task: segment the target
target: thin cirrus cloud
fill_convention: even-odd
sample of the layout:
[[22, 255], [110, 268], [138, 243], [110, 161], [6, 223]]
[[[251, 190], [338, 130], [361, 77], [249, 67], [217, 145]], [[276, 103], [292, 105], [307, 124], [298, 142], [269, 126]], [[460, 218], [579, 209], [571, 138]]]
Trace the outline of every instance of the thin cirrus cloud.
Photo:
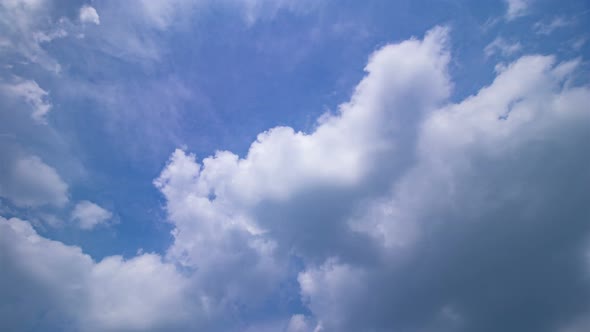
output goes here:
[[570, 27], [576, 23], [573, 19], [568, 19], [564, 17], [557, 17], [548, 22], [536, 22], [533, 26], [534, 31], [538, 34], [544, 35], [548, 35], [552, 33], [556, 30], [565, 28]]
[[[237, 331], [251, 330], [294, 331], [558, 331], [583, 326], [590, 303], [586, 235], [590, 231], [589, 218], [590, 159], [584, 144], [590, 139], [589, 86], [573, 84], [580, 61], [562, 61], [553, 56], [525, 55], [505, 67], [491, 83], [461, 101], [452, 102], [450, 31], [438, 26], [422, 37], [384, 46], [370, 56], [363, 78], [337, 112], [324, 114], [310, 133], [277, 126], [259, 134], [244, 157], [225, 150], [197, 161], [195, 155], [180, 149], [174, 152], [154, 184], [164, 196], [168, 221], [173, 225], [173, 242], [164, 254], [142, 254], [129, 258], [110, 256], [96, 262], [78, 248], [42, 237], [25, 220], [0, 218], [0, 257], [5, 271], [0, 281], [0, 290], [16, 301], [12, 309], [0, 310], [2, 329], [23, 330], [36, 326], [67, 331], [163, 331], [180, 330]], [[304, 308], [285, 312], [271, 319], [260, 319], [259, 311], [281, 295], [291, 281]]]

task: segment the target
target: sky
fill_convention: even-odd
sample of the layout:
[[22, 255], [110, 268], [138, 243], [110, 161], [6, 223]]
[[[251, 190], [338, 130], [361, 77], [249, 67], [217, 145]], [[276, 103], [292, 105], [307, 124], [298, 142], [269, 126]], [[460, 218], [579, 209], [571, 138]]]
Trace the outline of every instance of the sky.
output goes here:
[[365, 0], [102, 0], [0, 0], [0, 331], [37, 331], [130, 332], [134, 331], [431, 332], [581, 332], [590, 330], [590, 4], [584, 0]]

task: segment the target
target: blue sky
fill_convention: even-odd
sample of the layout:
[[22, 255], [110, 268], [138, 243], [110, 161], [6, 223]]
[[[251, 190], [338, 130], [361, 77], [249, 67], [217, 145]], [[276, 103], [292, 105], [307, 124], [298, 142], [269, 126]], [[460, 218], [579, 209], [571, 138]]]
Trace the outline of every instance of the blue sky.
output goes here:
[[308, 0], [94, 1], [0, 0], [0, 271], [0, 326], [4, 330], [51, 331], [499, 331], [584, 331], [590, 324], [590, 303], [579, 294], [590, 294], [589, 256], [590, 212], [585, 203], [590, 196], [589, 119], [590, 5], [585, 1], [504, 0], [484, 1], [314, 1]]

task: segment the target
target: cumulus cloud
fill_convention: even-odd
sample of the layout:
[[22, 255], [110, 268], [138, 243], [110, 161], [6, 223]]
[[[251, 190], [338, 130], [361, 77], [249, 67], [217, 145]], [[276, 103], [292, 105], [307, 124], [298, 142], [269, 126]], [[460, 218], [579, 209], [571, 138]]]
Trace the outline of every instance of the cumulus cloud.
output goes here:
[[145, 254], [126, 260], [118, 256], [108, 257], [99, 262], [95, 262], [79, 248], [43, 238], [25, 221], [17, 219], [5, 219], [0, 217], [0, 260], [3, 269], [0, 279], [0, 290], [5, 298], [11, 299], [9, 308], [3, 306], [0, 312], [0, 328], [8, 331], [42, 329], [66, 331], [135, 331], [156, 330], [163, 327], [169, 330], [188, 320], [191, 304], [185, 301], [189, 295], [187, 291], [187, 280], [177, 272], [173, 265], [163, 262], [159, 255]]
[[[288, 127], [276, 127], [260, 134], [244, 156], [222, 150], [199, 161], [194, 154], [176, 149], [154, 184], [163, 193], [174, 240], [163, 257], [149, 253], [126, 260], [115, 256], [96, 262], [76, 248], [42, 238], [25, 221], [0, 219], [0, 254], [6, 271], [0, 278], [0, 286], [20, 301], [0, 314], [8, 329], [25, 329], [30, 324], [76, 330], [82, 326], [89, 330], [251, 330], [253, 326], [279, 326], [286, 331], [553, 331], [581, 325], [590, 306], [590, 280], [588, 259], [590, 160], [585, 144], [590, 140], [590, 87], [575, 85], [579, 61], [561, 62], [550, 56], [527, 55], [506, 66], [489, 85], [458, 103], [449, 100], [453, 84], [448, 73], [450, 58], [447, 29], [436, 27], [424, 36], [385, 46], [371, 55], [364, 76], [349, 100], [334, 113], [323, 114], [311, 132], [298, 132]], [[284, 291], [300, 296], [304, 311], [274, 310], [286, 302]], [[281, 324], [264, 324], [258, 312], [269, 309]]]
[[84, 230], [90, 230], [101, 224], [106, 224], [112, 217], [112, 213], [94, 203], [87, 201], [82, 201], [77, 203], [73, 210], [71, 214], [71, 218], [76, 224], [80, 228]]
[[[343, 246], [350, 250], [362, 243], [362, 239], [340, 226], [354, 201], [371, 192], [383, 190], [383, 177], [389, 177], [406, 164], [415, 140], [414, 132], [423, 116], [437, 108], [451, 90], [445, 67], [450, 57], [444, 47], [448, 32], [440, 27], [429, 32], [423, 41], [413, 39], [397, 45], [389, 45], [374, 54], [366, 68], [368, 74], [357, 87], [350, 102], [342, 105], [338, 114], [325, 114], [319, 121], [317, 128], [311, 133], [295, 132], [289, 127], [278, 127], [260, 134], [243, 159], [228, 151], [222, 151], [203, 160], [203, 166], [195, 163], [194, 157], [179, 150], [174, 153], [168, 166], [156, 182], [168, 200], [168, 209], [179, 233], [170, 253], [183, 252], [185, 247], [192, 247], [194, 235], [188, 236], [184, 245], [184, 230], [206, 223], [226, 223], [241, 227], [249, 233], [267, 232], [278, 238], [278, 242], [302, 251], [313, 250], [315, 254], [334, 250], [333, 246]], [[184, 216], [193, 208], [201, 215], [175, 222], [176, 215]], [[323, 236], [340, 231], [333, 239], [339, 243], [326, 242]], [[389, 156], [395, 152], [401, 157], [394, 160]], [[184, 203], [189, 198], [192, 204]]]
[[100, 24], [100, 18], [95, 8], [91, 6], [85, 5], [80, 8], [79, 14], [79, 18], [82, 23], [92, 23], [98, 25]]
[[[574, 63], [555, 64], [555, 58], [539, 56], [522, 57], [510, 66], [490, 85], [460, 103], [447, 106], [429, 116], [420, 129], [416, 163], [405, 174], [393, 183], [390, 199], [375, 203], [351, 221], [384, 245], [373, 263], [352, 264], [340, 255], [340, 261], [328, 260], [301, 273], [299, 277], [303, 296], [330, 331], [383, 330], [421, 331], [435, 328], [440, 331], [557, 330], [564, 321], [583, 315], [589, 304], [578, 295], [590, 291], [584, 260], [590, 210], [583, 202], [590, 179], [588, 155], [580, 150], [588, 136], [589, 113], [583, 106], [590, 96], [588, 87], [564, 88], [563, 84], [575, 69]], [[412, 230], [411, 240], [399, 241], [399, 235], [407, 232], [409, 222]]]
[[[262, 236], [276, 241], [275, 255], [295, 255], [304, 260], [306, 268], [298, 275], [302, 298], [325, 331], [426, 330], [456, 331], [533, 330], [550, 331], [585, 310], [589, 304], [576, 295], [590, 290], [583, 273], [580, 250], [590, 226], [587, 221], [590, 212], [581, 198], [588, 196], [589, 158], [581, 149], [588, 138], [588, 113], [584, 106], [590, 97], [589, 88], [570, 85], [578, 61], [558, 63], [552, 56], [525, 56], [503, 69], [492, 84], [455, 105], [447, 101], [451, 85], [448, 75], [447, 30], [439, 28], [430, 31], [423, 40], [415, 39], [384, 47], [370, 57], [366, 76], [356, 88], [350, 102], [342, 104], [337, 114], [325, 114], [311, 133], [296, 132], [289, 127], [277, 127], [259, 135], [244, 158], [223, 150], [197, 164], [195, 156], [177, 150], [156, 184], [166, 196], [169, 215], [177, 230], [169, 255], [190, 261], [201, 251], [202, 227], [239, 228], [245, 236]], [[522, 307], [530, 308], [531, 315], [522, 315]], [[571, 226], [562, 228], [562, 220]], [[556, 282], [560, 291], [552, 290]], [[567, 302], [567, 308], [556, 305]]]
[[63, 206], [68, 200], [68, 186], [61, 178], [54, 168], [46, 164], [37, 156], [30, 155], [28, 156], [19, 156], [15, 158], [4, 158], [9, 156], [3, 156], [0, 170], [2, 174], [0, 177], [0, 196], [6, 198], [16, 205], [22, 207], [35, 207], [45, 205]]

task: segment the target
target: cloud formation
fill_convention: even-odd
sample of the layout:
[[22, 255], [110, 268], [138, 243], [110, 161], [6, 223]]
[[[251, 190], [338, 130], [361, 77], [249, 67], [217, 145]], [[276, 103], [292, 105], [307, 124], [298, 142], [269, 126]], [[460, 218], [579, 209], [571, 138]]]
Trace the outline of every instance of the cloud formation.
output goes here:
[[21, 98], [31, 107], [33, 111], [31, 116], [35, 121], [44, 122], [44, 116], [51, 110], [52, 105], [48, 99], [49, 93], [43, 89], [33, 80], [26, 80], [19, 77], [15, 77], [13, 82], [0, 85], [0, 89], [7, 98]]
[[0, 309], [0, 323], [3, 330], [14, 331], [35, 329], [69, 331], [155, 331], [159, 329], [172, 330], [178, 322], [187, 320], [191, 306], [186, 300], [188, 295], [186, 280], [178, 273], [173, 265], [163, 262], [158, 255], [145, 254], [126, 260], [119, 256], [108, 257], [96, 263], [78, 247], [64, 245], [60, 242], [48, 240], [38, 235], [28, 222], [17, 219], [5, 219], [0, 217], [0, 261], [3, 268], [0, 287], [3, 297], [11, 299], [10, 309]]
[[17, 206], [24, 207], [34, 207], [46, 205], [62, 206], [69, 201], [68, 194], [68, 186], [61, 178], [54, 168], [44, 163], [39, 157], [32, 155], [21, 155], [14, 159], [3, 156], [0, 168], [0, 197], [4, 197]]
[[[578, 61], [558, 63], [551, 56], [525, 56], [503, 69], [493, 83], [460, 103], [446, 103], [451, 86], [446, 69], [449, 60], [446, 29], [436, 28], [422, 40], [415, 39], [382, 48], [372, 56], [366, 68], [368, 73], [357, 87], [350, 102], [342, 105], [338, 114], [326, 114], [311, 133], [294, 132], [291, 128], [277, 127], [259, 135], [244, 158], [223, 150], [197, 164], [194, 157], [177, 150], [157, 183], [168, 199], [168, 210], [176, 229], [169, 257], [181, 257], [198, 266], [200, 248], [194, 239], [203, 234], [200, 227], [228, 227], [256, 237], [259, 233], [276, 241], [275, 255], [294, 254], [304, 260], [306, 267], [298, 276], [302, 298], [319, 324], [327, 331], [418, 331], [434, 328], [444, 331], [531, 330], [552, 331], [565, 321], [583, 313], [589, 304], [576, 294], [589, 291], [583, 261], [590, 209], [578, 198], [587, 197], [589, 157], [579, 149], [588, 137], [588, 88], [571, 85]], [[563, 193], [568, 192], [579, 199], [565, 200]], [[522, 307], [528, 307], [531, 314], [522, 315]], [[559, 290], [551, 290], [557, 282]]]
[[504, 0], [507, 5], [506, 20], [512, 20], [519, 17], [526, 15], [533, 0]]
[[507, 57], [513, 55], [518, 52], [522, 50], [522, 45], [518, 42], [511, 43], [505, 40], [504, 38], [498, 37], [486, 46], [484, 50], [484, 54], [488, 57], [492, 57], [496, 54], [500, 54], [504, 57]]
[[8, 64], [18, 63], [23, 60], [40, 66], [47, 70], [54, 72], [58, 72], [62, 69], [57, 61], [46, 52], [42, 45], [57, 39], [66, 37], [68, 34], [66, 30], [68, 23], [65, 19], [59, 21], [59, 17], [54, 17], [50, 1], [43, 1], [14, 0], [10, 1], [5, 1], [0, 4], [0, 37], [2, 41], [0, 48], [4, 51], [1, 55], [4, 61]]
[[80, 21], [84, 23], [92, 23], [98, 25], [100, 24], [100, 18], [95, 8], [92, 7], [87, 5], [85, 5], [80, 8], [79, 17]]
[[112, 213], [94, 203], [87, 201], [82, 201], [77, 203], [73, 210], [71, 214], [71, 218], [76, 224], [80, 228], [84, 230], [90, 230], [101, 224], [106, 224], [112, 217]]
[[[255, 330], [312, 331], [555, 331], [582, 326], [590, 307], [590, 269], [588, 261], [590, 158], [585, 145], [590, 139], [590, 87], [574, 84], [579, 61], [559, 62], [553, 56], [527, 55], [502, 68], [492, 83], [461, 101], [451, 102], [449, 30], [437, 26], [424, 36], [385, 46], [370, 55], [365, 75], [349, 99], [336, 112], [323, 114], [311, 132], [299, 132], [289, 127], [276, 127], [259, 134], [244, 157], [229, 151], [219, 151], [198, 161], [195, 155], [179, 149], [174, 152], [154, 184], [165, 197], [167, 217], [173, 228], [174, 241], [164, 255], [144, 254], [128, 259], [116, 256], [95, 262], [79, 248], [43, 238], [24, 220], [0, 218], [0, 257], [5, 271], [0, 280], [0, 290], [15, 299], [12, 309], [0, 310], [2, 329], [24, 329], [39, 325], [62, 330], [112, 331], [179, 330], [240, 331]], [[300, 309], [293, 309], [285, 292], [299, 298]], [[255, 314], [265, 307], [273, 316], [271, 320]]]

